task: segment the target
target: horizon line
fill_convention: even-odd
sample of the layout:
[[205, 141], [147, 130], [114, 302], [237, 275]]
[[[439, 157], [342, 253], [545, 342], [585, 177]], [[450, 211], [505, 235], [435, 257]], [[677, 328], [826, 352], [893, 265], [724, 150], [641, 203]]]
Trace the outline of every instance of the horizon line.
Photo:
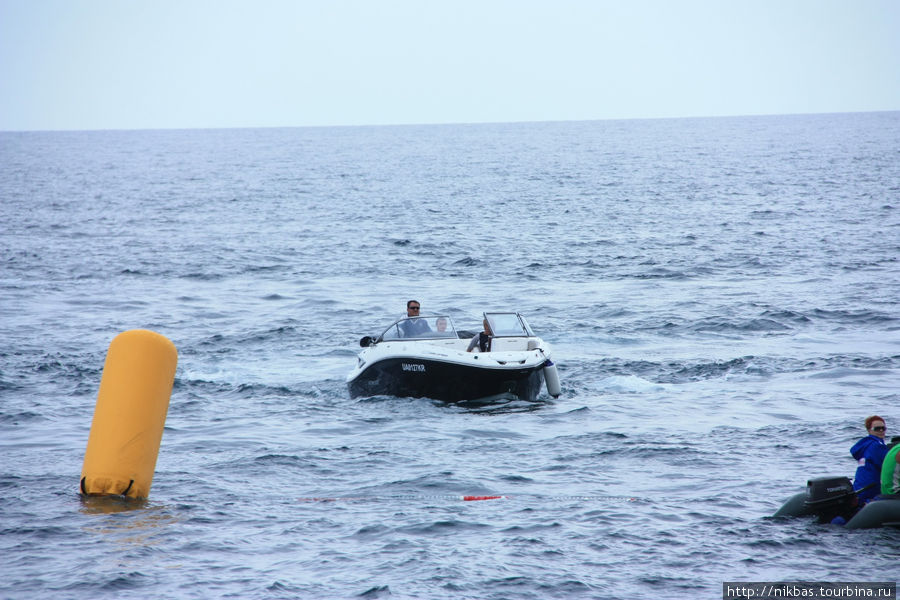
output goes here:
[[367, 128], [434, 127], [451, 126], [508, 125], [563, 123], [584, 123], [630, 121], [693, 120], [710, 119], [751, 118], [802, 116], [813, 116], [892, 113], [900, 112], [900, 108], [872, 110], [822, 111], [804, 112], [724, 114], [714, 115], [661, 116], [591, 118], [587, 119], [547, 119], [496, 121], [489, 120], [481, 121], [411, 122], [352, 124], [260, 125], [204, 126], [188, 127], [182, 126], [140, 127], [57, 128], [35, 129], [0, 129], [0, 133], [70, 133], [115, 132], [184, 131], [214, 131], [272, 129], [334, 129]]

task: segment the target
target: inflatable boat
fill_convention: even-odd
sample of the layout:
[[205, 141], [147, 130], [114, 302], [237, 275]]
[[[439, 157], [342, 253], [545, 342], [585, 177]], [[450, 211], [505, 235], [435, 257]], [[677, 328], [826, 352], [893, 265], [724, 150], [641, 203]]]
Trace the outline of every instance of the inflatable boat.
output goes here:
[[844, 524], [847, 529], [864, 529], [882, 527], [900, 527], [900, 495], [879, 495], [861, 508], [849, 477], [823, 477], [809, 480], [805, 492], [797, 494], [791, 498], [775, 513], [774, 517], [794, 517], [815, 516], [820, 523]]
[[561, 393], [557, 370], [551, 359], [551, 347], [534, 333], [523, 316], [515, 312], [483, 313], [493, 332], [486, 350], [467, 351], [470, 341], [477, 333], [456, 330], [450, 316], [443, 315], [403, 318], [394, 322], [378, 337], [365, 336], [359, 341], [363, 349], [359, 354], [357, 367], [346, 377], [349, 392], [352, 398], [384, 395], [403, 397], [424, 397], [451, 402], [474, 400], [502, 396], [534, 401], [545, 385], [549, 395], [556, 397]]

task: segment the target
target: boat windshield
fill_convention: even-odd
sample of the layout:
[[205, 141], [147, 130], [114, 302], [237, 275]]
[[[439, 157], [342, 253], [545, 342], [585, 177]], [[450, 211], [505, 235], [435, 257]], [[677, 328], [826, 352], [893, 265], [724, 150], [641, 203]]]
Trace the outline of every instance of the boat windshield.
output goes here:
[[445, 315], [427, 316], [400, 319], [387, 328], [379, 339], [383, 341], [402, 339], [433, 339], [454, 338], [458, 337], [450, 317]]
[[484, 317], [488, 320], [494, 337], [535, 337], [534, 333], [523, 316], [518, 313], [484, 313]]

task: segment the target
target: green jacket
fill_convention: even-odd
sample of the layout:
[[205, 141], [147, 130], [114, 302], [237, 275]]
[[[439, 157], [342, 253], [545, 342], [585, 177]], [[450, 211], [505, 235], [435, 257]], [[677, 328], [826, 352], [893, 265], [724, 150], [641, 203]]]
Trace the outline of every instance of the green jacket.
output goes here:
[[881, 494], [896, 494], [900, 493], [900, 466], [897, 461], [898, 453], [900, 450], [900, 443], [889, 450], [883, 462], [881, 472]]

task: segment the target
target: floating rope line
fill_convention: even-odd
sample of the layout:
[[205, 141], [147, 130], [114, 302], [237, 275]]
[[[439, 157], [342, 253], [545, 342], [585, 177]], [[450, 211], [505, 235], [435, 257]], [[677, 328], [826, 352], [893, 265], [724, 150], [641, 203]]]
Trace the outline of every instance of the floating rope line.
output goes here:
[[509, 498], [508, 496], [498, 495], [466, 495], [462, 496], [456, 495], [441, 495], [421, 496], [413, 495], [411, 496], [371, 496], [349, 497], [304, 497], [298, 498], [298, 501], [307, 502], [326, 502], [349, 501], [370, 501], [393, 500], [446, 500], [479, 501]]
[[534, 498], [544, 500], [571, 501], [631, 502], [640, 502], [639, 498], [624, 496], [575, 496], [499, 495], [393, 495], [391, 496], [358, 496], [336, 497], [301, 497], [296, 500], [300, 502], [351, 502], [411, 500], [440, 500], [463, 501], [467, 502], [506, 499]]

